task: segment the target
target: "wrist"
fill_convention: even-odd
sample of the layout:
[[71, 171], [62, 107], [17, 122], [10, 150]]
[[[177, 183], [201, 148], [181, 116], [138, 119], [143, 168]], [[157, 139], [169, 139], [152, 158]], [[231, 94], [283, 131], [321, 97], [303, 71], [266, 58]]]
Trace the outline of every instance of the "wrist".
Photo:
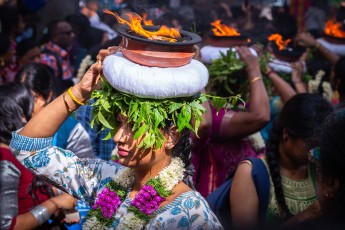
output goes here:
[[[86, 93], [84, 89], [83, 91], [79, 83], [76, 84], [76, 85], [71, 88], [71, 91], [74, 96], [76, 100], [77, 101], [73, 100], [78, 104], [81, 105], [85, 104], [86, 101], [91, 97], [91, 93], [87, 92]], [[79, 102], [81, 103], [78, 103]]]
[[59, 201], [54, 197], [48, 200], [49, 201], [54, 205], [54, 206], [56, 210], [58, 210], [62, 208], [62, 207]]
[[321, 44], [318, 42], [316, 42], [314, 46], [314, 49], [318, 50], [320, 48]]

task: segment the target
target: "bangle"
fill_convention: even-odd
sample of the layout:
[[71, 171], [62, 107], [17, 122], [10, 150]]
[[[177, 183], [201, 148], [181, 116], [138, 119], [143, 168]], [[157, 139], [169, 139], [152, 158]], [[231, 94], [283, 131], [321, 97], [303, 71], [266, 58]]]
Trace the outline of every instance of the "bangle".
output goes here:
[[64, 92], [63, 95], [63, 100], [66, 108], [69, 113], [72, 113], [74, 111], [69, 108], [71, 107], [69, 107], [65, 97], [65, 93], [67, 92]]
[[35, 217], [39, 224], [40, 225], [41, 225], [47, 221], [50, 217], [49, 212], [48, 214], [48, 209], [44, 206], [43, 205], [39, 205], [37, 206], [31, 210], [30, 209], [31, 214]]
[[267, 72], [266, 75], [267, 76], [269, 77], [272, 73], [277, 73], [273, 70], [271, 70]]
[[252, 84], [257, 81], [262, 79], [262, 77], [261, 76], [253, 78], [250, 82], [250, 84]]
[[67, 92], [68, 92], [69, 95], [74, 102], [79, 105], [84, 105], [86, 104], [80, 101], [73, 95], [72, 91], [72, 87], [70, 87]]
[[319, 49], [321, 45], [318, 41], [314, 47], [315, 49]]

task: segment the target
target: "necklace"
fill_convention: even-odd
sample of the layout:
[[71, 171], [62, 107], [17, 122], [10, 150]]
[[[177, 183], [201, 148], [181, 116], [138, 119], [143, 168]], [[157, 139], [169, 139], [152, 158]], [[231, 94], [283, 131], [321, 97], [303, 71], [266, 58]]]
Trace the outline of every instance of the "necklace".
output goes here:
[[[172, 158], [170, 164], [166, 167], [154, 178], [149, 179], [134, 198], [127, 210], [128, 212], [121, 221], [117, 227], [119, 229], [142, 229], [150, 220], [154, 215], [153, 213], [157, 210], [162, 202], [166, 200], [166, 198], [173, 194], [172, 189], [183, 179], [185, 170], [183, 162], [180, 158]], [[134, 182], [134, 170], [129, 168], [124, 168], [114, 176], [111, 181], [109, 181], [97, 196], [97, 198], [91, 210], [88, 212], [85, 223], [83, 225], [83, 229], [94, 229], [101, 230], [111, 228], [112, 224], [115, 220], [114, 216], [118, 208], [127, 196]]]

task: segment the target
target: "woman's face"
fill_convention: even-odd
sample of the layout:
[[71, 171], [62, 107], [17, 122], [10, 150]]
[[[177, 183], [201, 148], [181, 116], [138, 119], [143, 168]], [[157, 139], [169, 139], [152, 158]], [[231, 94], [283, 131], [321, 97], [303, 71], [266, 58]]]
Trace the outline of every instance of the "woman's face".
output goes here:
[[132, 125], [127, 123], [127, 118], [120, 114], [117, 116], [118, 126], [118, 130], [114, 137], [114, 141], [117, 143], [119, 159], [119, 163], [125, 166], [133, 168], [152, 168], [154, 165], [161, 164], [166, 161], [169, 162], [171, 157], [169, 151], [166, 151], [164, 142], [161, 148], [154, 151], [152, 148], [146, 149], [141, 148], [137, 148], [141, 141], [144, 137], [144, 135], [135, 140], [133, 139], [134, 133], [132, 130]]
[[308, 150], [309, 152], [308, 146], [302, 138], [297, 138], [287, 135], [282, 142], [282, 147], [284, 152], [289, 159], [299, 165], [307, 164], [308, 162]]
[[40, 55], [40, 51], [39, 47], [34, 47], [26, 52], [19, 61], [20, 65], [25, 66], [32, 63], [40, 63], [41, 60]]

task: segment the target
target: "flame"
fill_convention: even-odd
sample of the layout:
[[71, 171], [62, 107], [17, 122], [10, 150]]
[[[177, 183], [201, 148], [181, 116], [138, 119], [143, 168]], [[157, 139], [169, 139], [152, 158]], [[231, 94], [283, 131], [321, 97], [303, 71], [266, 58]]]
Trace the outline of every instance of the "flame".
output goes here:
[[143, 18], [142, 16], [144, 25], [151, 26], [153, 26], [154, 25], [152, 20], [147, 20], [147, 14], [145, 13], [143, 13]]
[[105, 10], [102, 12], [113, 15], [117, 19], [120, 24], [125, 24], [129, 26], [131, 30], [132, 31], [138, 34], [151, 40], [159, 40], [164, 41], [175, 42], [178, 40], [175, 38], [180, 38], [181, 36], [180, 32], [176, 29], [170, 28], [164, 25], [160, 27], [161, 28], [157, 31], [148, 31], [143, 28], [141, 24], [142, 18], [138, 15], [134, 13], [127, 13], [126, 15], [129, 19], [129, 21], [127, 21], [119, 16], [119, 15], [115, 13], [108, 10]]
[[326, 34], [333, 37], [341, 38], [345, 38], [345, 31], [341, 29], [342, 25], [342, 23], [336, 22], [332, 22], [334, 21], [330, 20], [326, 23], [324, 31], [325, 33]]
[[291, 39], [288, 39], [284, 41], [283, 38], [280, 34], [273, 34], [268, 37], [269, 42], [270, 41], [275, 41], [276, 45], [277, 45], [279, 50], [283, 50], [291, 41]]
[[215, 36], [240, 36], [241, 34], [236, 31], [233, 27], [228, 26], [224, 24], [221, 24], [221, 20], [216, 20], [209, 25], [213, 25], [211, 26], [216, 27], [212, 29], [212, 30]]

